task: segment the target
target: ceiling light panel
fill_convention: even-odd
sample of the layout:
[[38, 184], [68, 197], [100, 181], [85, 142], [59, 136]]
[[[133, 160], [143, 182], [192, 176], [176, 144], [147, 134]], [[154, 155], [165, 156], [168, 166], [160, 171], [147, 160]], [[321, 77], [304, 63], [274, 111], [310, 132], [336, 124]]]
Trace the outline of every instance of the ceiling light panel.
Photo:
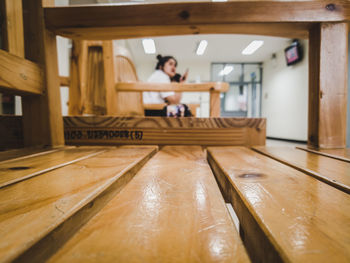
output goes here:
[[242, 52], [243, 55], [250, 55], [257, 51], [263, 44], [265, 42], [261, 40], [255, 40], [251, 42]]
[[142, 42], [144, 50], [145, 53], [148, 54], [154, 54], [156, 53], [156, 49], [154, 40], [152, 39], [143, 39]]
[[203, 55], [207, 46], [208, 42], [205, 40], [201, 40], [197, 48], [196, 54], [199, 55]]

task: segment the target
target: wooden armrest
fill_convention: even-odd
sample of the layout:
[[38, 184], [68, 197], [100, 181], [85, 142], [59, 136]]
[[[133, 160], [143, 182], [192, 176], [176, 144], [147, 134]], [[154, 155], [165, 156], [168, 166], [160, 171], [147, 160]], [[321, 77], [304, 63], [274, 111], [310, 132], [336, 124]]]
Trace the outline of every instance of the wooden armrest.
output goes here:
[[229, 87], [229, 83], [219, 82], [197, 83], [199, 84], [191, 83], [154, 83], [132, 82], [120, 82], [115, 85], [117, 91], [132, 91], [136, 92], [147, 91], [165, 91], [188, 92], [206, 92], [204, 91], [226, 92]]

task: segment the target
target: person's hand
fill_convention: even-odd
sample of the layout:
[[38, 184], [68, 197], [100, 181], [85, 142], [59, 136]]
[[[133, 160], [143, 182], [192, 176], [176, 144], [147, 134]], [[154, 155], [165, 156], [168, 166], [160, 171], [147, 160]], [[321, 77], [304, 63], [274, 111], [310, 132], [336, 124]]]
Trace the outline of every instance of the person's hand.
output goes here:
[[181, 83], [186, 81], [188, 74], [189, 69], [186, 69], [186, 71], [183, 75], [180, 80]]

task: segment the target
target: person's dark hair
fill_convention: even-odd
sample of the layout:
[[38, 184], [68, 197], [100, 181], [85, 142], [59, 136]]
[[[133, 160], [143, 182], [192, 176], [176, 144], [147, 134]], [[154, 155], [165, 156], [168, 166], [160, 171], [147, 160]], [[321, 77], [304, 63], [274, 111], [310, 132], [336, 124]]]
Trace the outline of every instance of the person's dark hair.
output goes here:
[[175, 66], [177, 66], [177, 60], [172, 56], [164, 56], [164, 57], [160, 55], [156, 55], [158, 56], [156, 57], [158, 61], [156, 67], [156, 69], [161, 69], [162, 66], [163, 68], [165, 64], [168, 60], [172, 59], [175, 60]]
[[177, 73], [174, 75], [175, 76], [171, 78], [171, 82], [180, 82], [181, 78], [181, 75]]

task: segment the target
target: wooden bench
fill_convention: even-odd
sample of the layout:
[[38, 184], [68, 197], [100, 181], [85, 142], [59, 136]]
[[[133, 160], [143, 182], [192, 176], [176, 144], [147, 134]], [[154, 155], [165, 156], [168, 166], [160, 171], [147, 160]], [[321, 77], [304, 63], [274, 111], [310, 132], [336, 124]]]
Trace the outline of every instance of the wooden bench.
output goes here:
[[334, 187], [347, 193], [350, 193], [350, 163], [345, 161], [318, 154], [314, 152], [305, 151], [291, 147], [269, 147], [259, 146], [257, 147], [253, 147], [253, 149], [276, 160], [288, 165], [294, 168], [310, 175]]
[[133, 262], [250, 262], [242, 243], [225, 206], [224, 201], [206, 160], [202, 148], [198, 146], [166, 146], [154, 156], [124, 189], [95, 217], [87, 224], [48, 261], [51, 262], [76, 262], [80, 261]]
[[208, 147], [208, 160], [215, 174], [226, 200], [232, 204], [240, 221], [242, 239], [253, 262], [325, 262], [330, 260], [336, 262], [348, 262], [350, 258], [350, 245], [349, 241], [350, 235], [350, 196], [343, 192], [310, 176], [249, 149], [240, 147]]
[[[44, 170], [40, 175], [34, 177], [22, 176], [27, 179], [0, 188], [0, 227], [1, 231], [0, 248], [0, 257], [2, 262], [16, 261], [36, 262], [41, 261], [52, 254], [59, 245], [66, 240], [105, 205], [135, 174], [141, 167], [156, 151], [156, 146], [123, 146], [104, 148], [103, 152], [100, 148], [96, 148], [94, 157], [91, 152], [85, 152], [87, 158], [51, 171]], [[48, 153], [28, 159], [28, 167], [33, 166], [47, 159]], [[20, 159], [14, 162], [21, 163]]]

